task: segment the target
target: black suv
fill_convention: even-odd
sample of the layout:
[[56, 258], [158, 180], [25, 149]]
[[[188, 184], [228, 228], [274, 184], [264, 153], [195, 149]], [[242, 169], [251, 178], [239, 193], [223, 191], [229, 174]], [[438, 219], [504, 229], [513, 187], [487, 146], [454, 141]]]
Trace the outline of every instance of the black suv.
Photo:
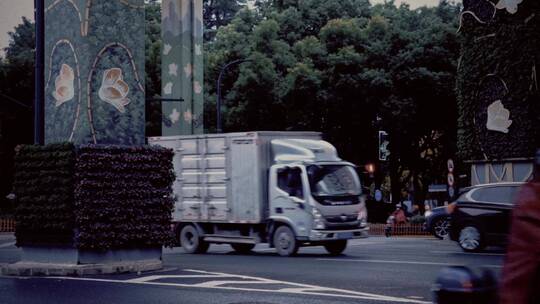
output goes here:
[[464, 189], [455, 202], [447, 206], [447, 211], [450, 215], [450, 238], [458, 243], [463, 250], [469, 252], [474, 252], [482, 250], [485, 246], [492, 245], [506, 245], [509, 230], [511, 214], [516, 196], [520, 188], [525, 183], [515, 182], [505, 182], [503, 183], [498, 183], [478, 185]]

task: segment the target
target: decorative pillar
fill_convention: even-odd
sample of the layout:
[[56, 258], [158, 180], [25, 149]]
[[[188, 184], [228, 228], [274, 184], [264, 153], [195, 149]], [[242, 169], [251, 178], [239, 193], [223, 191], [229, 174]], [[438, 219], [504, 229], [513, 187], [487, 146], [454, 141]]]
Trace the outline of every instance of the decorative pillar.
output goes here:
[[[494, 182], [500, 179], [505, 181], [526, 179], [532, 168], [532, 161], [535, 151], [540, 145], [540, 94], [537, 75], [537, 66], [540, 62], [540, 2], [532, 0], [477, 0], [463, 2], [464, 6], [460, 19], [459, 33], [462, 42], [461, 55], [458, 66], [458, 79], [457, 83], [459, 119], [458, 124], [458, 158], [471, 164], [471, 183]], [[482, 173], [489, 168], [490, 174]]]
[[165, 101], [162, 106], [163, 114], [162, 134], [165, 136], [174, 135], [197, 134], [203, 133], [203, 24], [202, 19], [203, 5], [202, 0], [162, 0], [162, 36], [163, 40], [162, 59], [162, 99], [183, 99], [183, 101]]
[[46, 0], [45, 7], [45, 139], [46, 143], [69, 141], [79, 144], [110, 144], [139, 145], [145, 143], [145, 116], [144, 65], [145, 61], [144, 0]]

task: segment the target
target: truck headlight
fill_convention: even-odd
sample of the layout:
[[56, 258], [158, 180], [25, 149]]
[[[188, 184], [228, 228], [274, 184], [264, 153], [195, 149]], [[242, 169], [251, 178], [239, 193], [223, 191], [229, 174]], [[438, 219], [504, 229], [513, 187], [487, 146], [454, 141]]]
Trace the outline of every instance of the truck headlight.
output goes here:
[[325, 229], [325, 225], [323, 217], [319, 210], [315, 208], [312, 208], [312, 213], [313, 219], [314, 229]]
[[365, 199], [362, 197], [361, 199], [359, 211], [357, 219], [360, 223], [360, 227], [364, 227], [367, 226], [367, 222], [368, 214], [365, 202]]

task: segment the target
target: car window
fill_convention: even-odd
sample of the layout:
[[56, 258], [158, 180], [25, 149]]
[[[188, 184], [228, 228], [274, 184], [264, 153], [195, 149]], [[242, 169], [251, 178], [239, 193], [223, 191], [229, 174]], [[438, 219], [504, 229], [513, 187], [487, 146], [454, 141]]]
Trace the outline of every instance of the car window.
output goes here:
[[513, 186], [495, 186], [493, 187], [487, 187], [478, 189], [474, 191], [471, 195], [472, 199], [479, 201], [485, 202], [504, 203], [513, 203], [516, 194], [519, 187]]

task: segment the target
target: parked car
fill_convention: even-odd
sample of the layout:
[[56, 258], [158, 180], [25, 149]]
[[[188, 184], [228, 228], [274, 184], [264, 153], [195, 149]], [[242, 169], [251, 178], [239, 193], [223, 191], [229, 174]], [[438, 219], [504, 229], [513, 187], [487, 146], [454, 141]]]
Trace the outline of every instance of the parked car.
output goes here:
[[431, 211], [427, 211], [425, 215], [426, 219], [426, 230], [432, 233], [436, 237], [440, 239], [444, 239], [448, 235], [450, 227], [450, 216], [447, 211], [447, 206], [442, 206], [432, 209]]
[[456, 201], [447, 206], [447, 211], [451, 218], [450, 225], [450, 238], [454, 241], [458, 242], [459, 246], [466, 252], [472, 252], [481, 251], [485, 246], [492, 245], [505, 245], [507, 241], [507, 237], [509, 233], [510, 217], [514, 204], [515, 197], [519, 189], [524, 183], [516, 182], [506, 182], [480, 185], [467, 188], [460, 194]]

